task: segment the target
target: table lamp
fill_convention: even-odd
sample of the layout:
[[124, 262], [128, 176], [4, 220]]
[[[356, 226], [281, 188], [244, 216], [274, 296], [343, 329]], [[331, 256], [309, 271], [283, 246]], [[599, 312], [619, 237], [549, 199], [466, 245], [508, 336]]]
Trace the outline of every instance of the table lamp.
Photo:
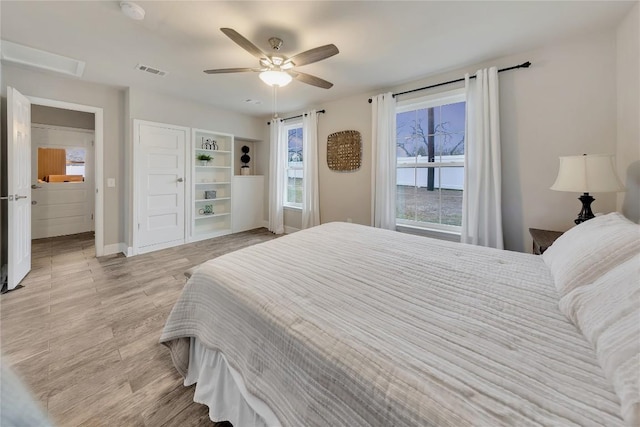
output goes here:
[[601, 154], [591, 155], [583, 154], [585, 155], [567, 156], [561, 156], [559, 169], [557, 177], [551, 189], [556, 191], [579, 192], [584, 193], [578, 198], [582, 203], [582, 209], [577, 217], [574, 221], [576, 225], [595, 217], [591, 209], [591, 204], [595, 199], [588, 194], [591, 192], [615, 192], [624, 191], [624, 187], [617, 175], [615, 169], [614, 155]]

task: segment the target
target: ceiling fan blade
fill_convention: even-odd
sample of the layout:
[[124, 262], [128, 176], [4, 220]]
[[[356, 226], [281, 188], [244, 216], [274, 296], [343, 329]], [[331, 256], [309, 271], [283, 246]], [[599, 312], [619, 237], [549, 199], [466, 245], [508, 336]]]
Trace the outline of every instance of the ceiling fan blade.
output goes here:
[[319, 61], [330, 57], [335, 55], [339, 53], [338, 48], [333, 44], [329, 44], [327, 45], [321, 46], [298, 54], [288, 59], [285, 63], [293, 63], [294, 66], [301, 66]]
[[295, 71], [289, 71], [289, 74], [294, 78], [304, 83], [325, 89], [330, 89], [333, 85], [333, 84], [325, 80], [315, 76], [308, 74]]
[[227, 68], [225, 69], [218, 69], [204, 70], [204, 73], [211, 74], [232, 73], [243, 72], [247, 72], [256, 71], [254, 72], [262, 71], [261, 69], [253, 68]]
[[268, 58], [268, 56], [263, 52], [260, 49], [247, 39], [234, 30], [230, 28], [220, 28], [221, 31], [233, 41], [241, 47], [256, 57], [260, 59]]

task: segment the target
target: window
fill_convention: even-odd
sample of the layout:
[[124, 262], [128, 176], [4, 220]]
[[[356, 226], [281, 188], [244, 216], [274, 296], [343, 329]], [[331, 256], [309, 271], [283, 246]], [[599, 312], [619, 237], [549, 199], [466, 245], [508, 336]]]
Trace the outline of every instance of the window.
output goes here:
[[465, 126], [465, 101], [464, 90], [457, 90], [434, 96], [399, 103], [397, 107], [396, 125], [397, 147], [397, 181], [396, 214], [398, 224], [457, 232], [460, 231], [462, 220], [462, 197], [464, 182]]
[[86, 148], [60, 148], [38, 147], [37, 152], [37, 166], [38, 170], [37, 174], [38, 182], [83, 182], [85, 177], [85, 168]]
[[303, 129], [301, 123], [287, 124], [283, 128], [287, 145], [287, 162], [285, 168], [285, 182], [284, 205], [289, 207], [302, 208], [303, 196]]

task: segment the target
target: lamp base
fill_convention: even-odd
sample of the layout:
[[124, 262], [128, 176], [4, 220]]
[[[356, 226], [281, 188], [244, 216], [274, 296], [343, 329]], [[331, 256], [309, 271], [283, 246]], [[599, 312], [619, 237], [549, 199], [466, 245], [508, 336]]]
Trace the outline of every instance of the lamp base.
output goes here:
[[595, 199], [586, 192], [578, 198], [582, 203], [582, 208], [579, 214], [577, 219], [574, 220], [575, 224], [577, 225], [583, 222], [595, 217], [591, 209], [591, 204]]

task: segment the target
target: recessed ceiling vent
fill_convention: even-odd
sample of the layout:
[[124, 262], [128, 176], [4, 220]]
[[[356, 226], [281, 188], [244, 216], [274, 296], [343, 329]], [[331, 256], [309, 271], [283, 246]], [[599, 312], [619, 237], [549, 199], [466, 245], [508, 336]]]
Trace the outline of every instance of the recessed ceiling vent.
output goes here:
[[138, 64], [135, 69], [159, 76], [164, 76], [169, 73], [165, 71], [160, 70], [146, 65], [140, 64]]

